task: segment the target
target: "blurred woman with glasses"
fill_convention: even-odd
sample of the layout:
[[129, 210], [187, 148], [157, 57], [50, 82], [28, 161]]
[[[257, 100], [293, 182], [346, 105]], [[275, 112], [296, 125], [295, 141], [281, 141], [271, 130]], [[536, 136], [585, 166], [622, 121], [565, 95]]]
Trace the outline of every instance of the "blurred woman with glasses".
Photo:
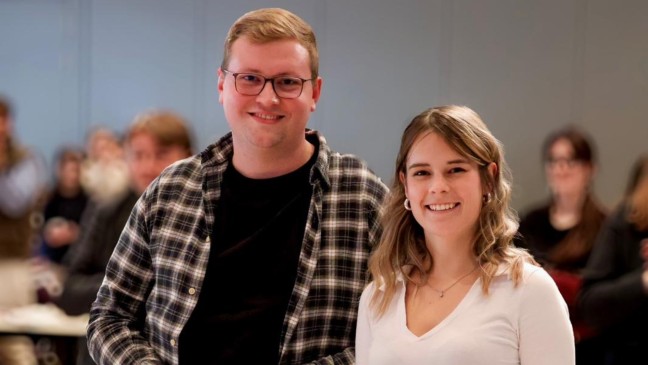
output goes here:
[[596, 170], [596, 163], [594, 145], [583, 131], [571, 126], [553, 132], [545, 140], [542, 152], [546, 179], [550, 192], [550, 197], [548, 201], [529, 211], [522, 217], [519, 231], [521, 235], [515, 240], [518, 245], [529, 249], [533, 256], [545, 267], [556, 282], [562, 294], [569, 306], [576, 344], [576, 364], [602, 364], [602, 358], [595, 330], [584, 324], [576, 304], [582, 281], [581, 271], [585, 266], [589, 257], [597, 234], [607, 214], [593, 195], [592, 186]]

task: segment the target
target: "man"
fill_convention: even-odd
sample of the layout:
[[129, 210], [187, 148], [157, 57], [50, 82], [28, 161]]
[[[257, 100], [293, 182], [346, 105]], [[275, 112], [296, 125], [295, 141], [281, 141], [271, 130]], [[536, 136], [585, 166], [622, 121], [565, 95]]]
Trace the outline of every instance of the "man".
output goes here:
[[332, 152], [320, 134], [305, 127], [319, 100], [322, 82], [318, 74], [318, 53], [312, 28], [296, 15], [281, 9], [262, 9], [245, 14], [234, 23], [227, 36], [223, 61], [219, 70], [219, 98], [232, 131], [200, 154], [168, 169], [147, 190], [136, 205], [109, 264], [97, 298], [92, 307], [88, 329], [89, 347], [98, 364], [134, 363], [169, 364], [350, 364], [354, 362], [353, 345], [359, 295], [367, 282], [366, 263], [370, 248], [380, 236], [379, 212], [387, 187], [357, 157]]
[[[88, 312], [102, 282], [106, 266], [114, 249], [120, 234], [137, 200], [151, 182], [169, 165], [192, 154], [191, 138], [187, 122], [177, 114], [167, 111], [155, 111], [138, 115], [126, 133], [124, 147], [129, 179], [129, 185], [120, 196], [109, 202], [102, 202], [99, 206], [88, 209], [84, 216], [82, 231], [79, 239], [68, 252], [69, 272], [64, 284], [62, 295], [54, 300], [68, 315], [78, 315]], [[79, 348], [77, 365], [93, 364], [84, 341]]]

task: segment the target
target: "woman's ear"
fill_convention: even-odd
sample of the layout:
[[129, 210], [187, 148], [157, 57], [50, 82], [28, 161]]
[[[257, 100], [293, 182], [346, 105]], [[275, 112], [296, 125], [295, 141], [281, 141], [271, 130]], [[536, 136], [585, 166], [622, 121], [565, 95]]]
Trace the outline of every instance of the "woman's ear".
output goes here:
[[404, 173], [403, 172], [399, 172], [399, 180], [400, 182], [403, 186], [404, 191], [407, 198], [407, 188], [406, 177]]
[[490, 180], [486, 185], [486, 189], [488, 190], [484, 193], [492, 193], [494, 189], [494, 183], [495, 183], [498, 172], [498, 167], [496, 163], [495, 162], [491, 162], [487, 167], [488, 174], [490, 175]]

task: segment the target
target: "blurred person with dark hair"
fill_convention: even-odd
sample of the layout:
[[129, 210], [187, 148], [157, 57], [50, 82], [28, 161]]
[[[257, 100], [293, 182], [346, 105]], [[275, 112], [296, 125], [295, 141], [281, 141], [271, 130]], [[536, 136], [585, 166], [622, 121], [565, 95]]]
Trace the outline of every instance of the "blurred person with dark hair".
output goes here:
[[[175, 113], [167, 111], [156, 111], [138, 115], [126, 133], [124, 145], [126, 161], [129, 173], [129, 190], [119, 198], [111, 202], [106, 202], [96, 207], [89, 217], [85, 217], [80, 239], [69, 253], [69, 268], [61, 296], [54, 300], [68, 315], [77, 315], [89, 312], [92, 303], [102, 282], [106, 266], [126, 222], [135, 203], [150, 183], [169, 165], [192, 154], [191, 135], [188, 122]], [[80, 345], [77, 363], [81, 365], [94, 364], [90, 357], [84, 340]]]
[[572, 126], [553, 131], [545, 140], [542, 151], [545, 174], [551, 195], [548, 201], [526, 213], [521, 220], [519, 231], [522, 236], [517, 238], [516, 244], [529, 249], [531, 253], [547, 270], [556, 282], [569, 307], [576, 345], [576, 361], [577, 365], [594, 364], [602, 364], [602, 350], [594, 328], [585, 324], [576, 301], [582, 282], [582, 270], [585, 266], [591, 252], [596, 236], [606, 216], [606, 212], [599, 204], [592, 191], [592, 186], [597, 166], [594, 146], [590, 138], [584, 131]]
[[606, 365], [637, 364], [646, 362], [646, 348], [648, 348], [648, 155], [642, 155], [636, 162], [631, 172], [624, 200], [610, 216], [605, 223], [597, 239], [593, 250], [584, 272], [584, 281], [580, 301], [585, 318], [593, 324], [600, 327], [605, 340], [604, 344], [609, 352]]
[[53, 263], [60, 264], [71, 243], [75, 242], [78, 238], [79, 226], [82, 214], [88, 202], [88, 196], [81, 184], [80, 176], [81, 168], [85, 155], [82, 150], [72, 147], [64, 147], [59, 149], [56, 156], [55, 177], [54, 186], [50, 192], [44, 208], [44, 215], [45, 225], [43, 231], [43, 243], [40, 250], [41, 255]]
[[[39, 227], [41, 209], [39, 205], [42, 199], [46, 178], [43, 172], [44, 164], [41, 158], [33, 151], [17, 143], [13, 136], [13, 111], [10, 101], [0, 95], [0, 309], [24, 305], [34, 302], [36, 290], [31, 281], [30, 267], [27, 261], [32, 255]], [[33, 345], [29, 337], [13, 336], [0, 336], [0, 364], [36, 364], [36, 359], [33, 352]]]
[[43, 193], [47, 178], [43, 175], [44, 164], [39, 155], [23, 146], [19, 145], [13, 137], [13, 118], [11, 105], [8, 100], [0, 97], [0, 233], [0, 258], [10, 258], [25, 259], [31, 257], [33, 246], [33, 235], [37, 227], [33, 227], [35, 210]]

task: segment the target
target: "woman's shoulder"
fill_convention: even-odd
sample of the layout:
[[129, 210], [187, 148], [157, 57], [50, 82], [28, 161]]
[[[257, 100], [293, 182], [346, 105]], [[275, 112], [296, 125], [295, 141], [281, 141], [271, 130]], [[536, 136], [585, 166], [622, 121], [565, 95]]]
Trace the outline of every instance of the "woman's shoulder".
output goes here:
[[500, 263], [497, 268], [495, 276], [498, 277], [503, 277], [514, 282], [514, 277], [520, 277], [522, 283], [527, 282], [530, 280], [537, 280], [544, 281], [546, 280], [553, 281], [545, 269], [538, 265], [525, 259], [517, 267], [510, 263]]
[[525, 263], [523, 267], [523, 271], [522, 284], [525, 288], [525, 290], [529, 291], [551, 293], [559, 293], [556, 283], [549, 273], [542, 267], [534, 265], [530, 263]]

